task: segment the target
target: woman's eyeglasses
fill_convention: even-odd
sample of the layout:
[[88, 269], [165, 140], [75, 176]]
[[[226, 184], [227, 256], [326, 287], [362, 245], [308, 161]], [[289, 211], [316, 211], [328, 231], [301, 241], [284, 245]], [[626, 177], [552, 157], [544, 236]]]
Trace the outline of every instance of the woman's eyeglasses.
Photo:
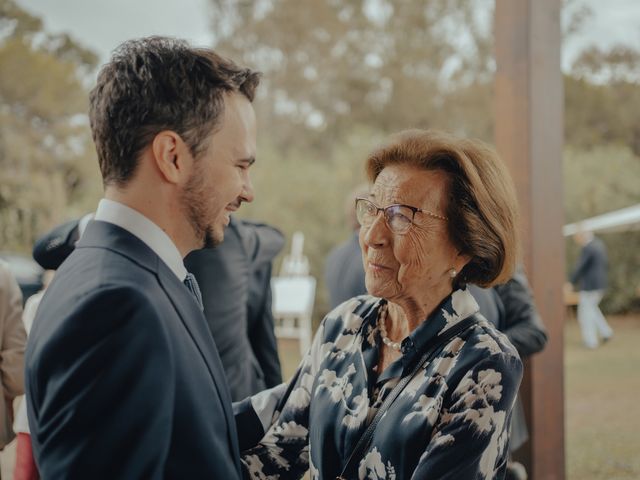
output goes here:
[[356, 217], [361, 226], [366, 227], [370, 226], [374, 221], [380, 211], [383, 212], [385, 223], [392, 232], [398, 234], [404, 234], [408, 232], [413, 222], [416, 213], [422, 213], [434, 218], [447, 221], [446, 217], [424, 210], [411, 206], [399, 204], [395, 204], [384, 207], [379, 207], [368, 199], [362, 198], [356, 198]]

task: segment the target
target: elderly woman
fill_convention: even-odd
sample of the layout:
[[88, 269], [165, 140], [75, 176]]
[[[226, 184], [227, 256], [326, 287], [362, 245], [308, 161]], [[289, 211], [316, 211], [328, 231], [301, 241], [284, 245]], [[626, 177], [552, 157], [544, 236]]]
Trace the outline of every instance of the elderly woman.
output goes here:
[[[323, 321], [308, 352], [291, 382], [280, 390], [264, 392], [236, 406], [240, 419], [260, 420], [262, 439], [243, 453], [243, 462], [250, 478], [300, 478], [308, 468], [313, 479], [486, 479], [503, 477], [507, 461], [509, 417], [522, 374], [522, 363], [509, 341], [477, 313], [478, 307], [465, 285], [471, 283], [486, 287], [510, 278], [516, 258], [516, 200], [509, 175], [493, 151], [479, 142], [459, 139], [438, 132], [413, 130], [398, 134], [368, 157], [366, 169], [373, 186], [367, 198], [356, 198], [357, 214], [361, 227], [359, 236], [369, 294], [348, 300], [329, 313]], [[251, 443], [250, 422], [239, 421], [242, 444]]]

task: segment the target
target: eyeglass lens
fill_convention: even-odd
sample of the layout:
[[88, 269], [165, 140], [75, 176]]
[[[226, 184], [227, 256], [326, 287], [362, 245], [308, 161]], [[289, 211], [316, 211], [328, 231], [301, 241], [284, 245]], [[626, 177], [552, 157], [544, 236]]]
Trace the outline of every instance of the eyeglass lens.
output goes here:
[[368, 226], [372, 224], [377, 215], [379, 210], [383, 210], [385, 221], [390, 230], [396, 233], [405, 233], [409, 228], [412, 223], [413, 211], [408, 207], [400, 205], [391, 205], [383, 209], [378, 207], [370, 201], [363, 199], [358, 199], [356, 207], [357, 219], [362, 226]]

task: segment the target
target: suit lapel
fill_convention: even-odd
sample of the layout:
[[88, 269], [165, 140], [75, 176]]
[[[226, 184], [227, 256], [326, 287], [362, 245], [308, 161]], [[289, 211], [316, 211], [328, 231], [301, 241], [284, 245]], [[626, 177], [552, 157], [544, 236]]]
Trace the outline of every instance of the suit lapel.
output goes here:
[[163, 289], [174, 306], [182, 322], [196, 345], [206, 364], [214, 383], [225, 413], [225, 417], [228, 427], [228, 439], [237, 468], [240, 473], [239, 450], [235, 422], [231, 408], [231, 399], [221, 361], [202, 311], [198, 307], [190, 292], [169, 268], [144, 242], [121, 227], [103, 221], [90, 221], [82, 238], [76, 248], [92, 247], [105, 248], [119, 253], [144, 268], [155, 273]]
[[231, 399], [221, 361], [214, 342], [202, 311], [198, 307], [191, 294], [164, 263], [159, 262], [158, 277], [163, 288], [173, 304], [181, 320], [204, 359], [213, 380], [225, 413], [225, 417], [228, 425], [229, 439], [237, 463], [239, 453], [235, 423], [231, 407]]

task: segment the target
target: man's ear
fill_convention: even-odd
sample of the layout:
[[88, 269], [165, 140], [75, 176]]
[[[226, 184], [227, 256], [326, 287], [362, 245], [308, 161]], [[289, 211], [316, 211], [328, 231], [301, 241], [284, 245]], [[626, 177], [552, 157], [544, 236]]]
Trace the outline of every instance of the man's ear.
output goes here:
[[168, 129], [157, 134], [154, 138], [151, 146], [154, 159], [160, 173], [167, 182], [175, 184], [183, 183], [189, 178], [193, 164], [193, 159], [187, 146], [178, 134]]

